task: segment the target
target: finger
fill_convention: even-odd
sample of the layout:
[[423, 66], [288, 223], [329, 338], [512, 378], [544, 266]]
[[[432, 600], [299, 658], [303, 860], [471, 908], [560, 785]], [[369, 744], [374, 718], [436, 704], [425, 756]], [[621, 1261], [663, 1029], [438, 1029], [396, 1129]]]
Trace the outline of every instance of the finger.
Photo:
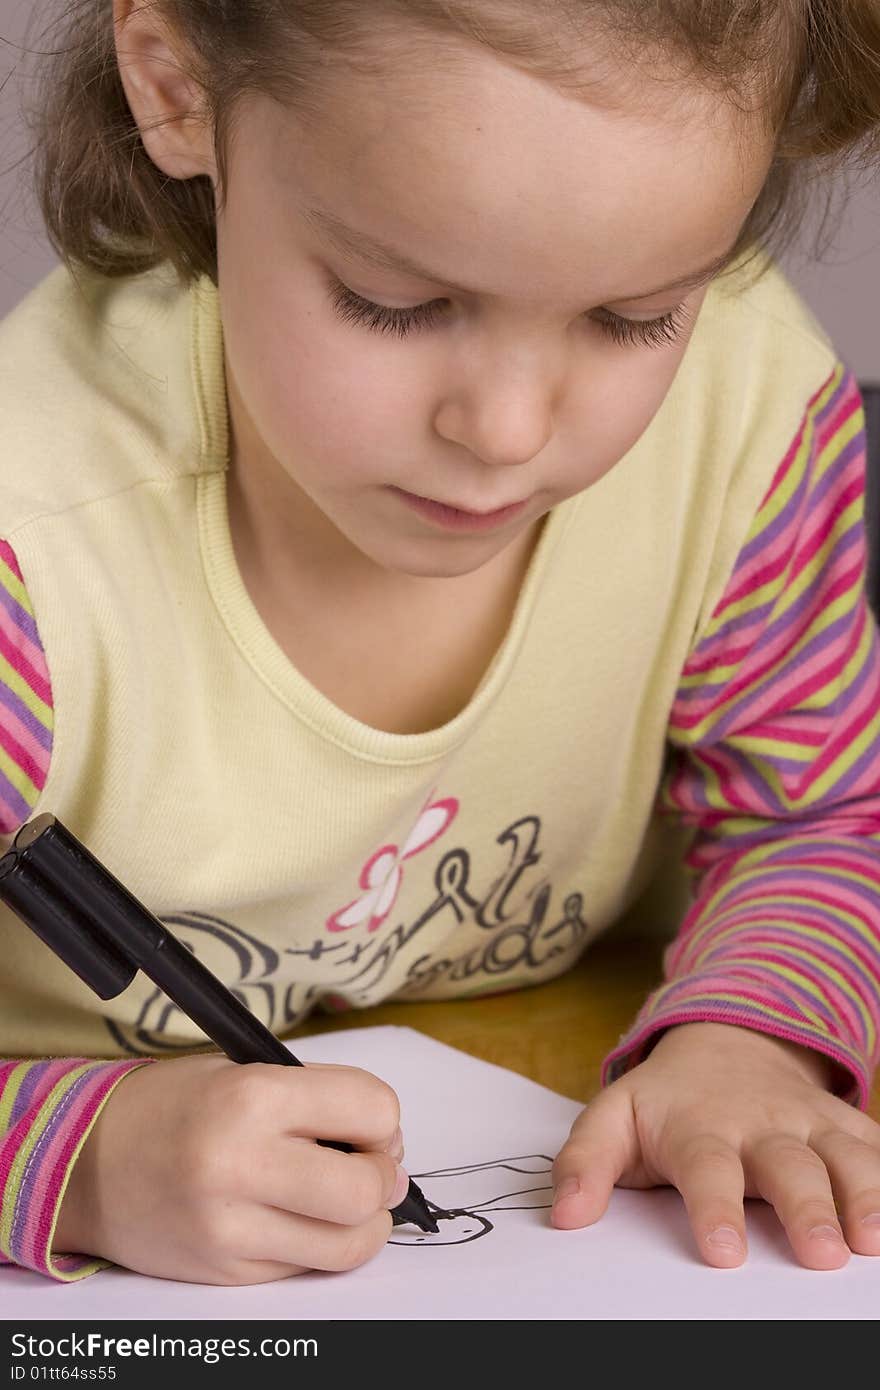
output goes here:
[[717, 1268], [731, 1268], [741, 1265], [746, 1258], [747, 1250], [743, 1201], [745, 1184], [742, 1162], [736, 1150], [720, 1136], [701, 1134], [671, 1153], [670, 1177], [683, 1198], [692, 1230], [702, 1257], [710, 1265]]
[[801, 1264], [811, 1269], [832, 1269], [842, 1267], [850, 1257], [837, 1215], [829, 1172], [817, 1152], [797, 1138], [783, 1134], [775, 1134], [759, 1140], [748, 1155], [747, 1164], [752, 1184], [759, 1194], [772, 1204], [787, 1234], [793, 1250]]
[[257, 1205], [241, 1204], [230, 1219], [224, 1238], [238, 1259], [281, 1266], [291, 1272], [314, 1270], [340, 1272], [353, 1269], [374, 1257], [386, 1244], [392, 1229], [392, 1218], [387, 1211], [377, 1212], [370, 1220], [357, 1226], [348, 1226], [312, 1219], [299, 1214]]
[[348, 1226], [359, 1226], [371, 1220], [377, 1213], [390, 1211], [402, 1201], [408, 1190], [409, 1177], [388, 1153], [345, 1153], [323, 1147], [303, 1139], [283, 1137], [262, 1150], [259, 1163], [251, 1165], [245, 1179], [243, 1193], [252, 1201], [317, 1220]]
[[396, 1135], [400, 1122], [399, 1100], [392, 1088], [371, 1073], [357, 1068], [310, 1064], [296, 1070], [272, 1066], [270, 1082], [277, 1090], [277, 1108], [271, 1112], [279, 1116], [279, 1127], [286, 1132], [309, 1138], [329, 1139], [349, 1143], [362, 1150], [385, 1151]]
[[397, 1163], [401, 1163], [405, 1153], [402, 1131], [398, 1125], [397, 1130], [391, 1141], [385, 1148], [384, 1152], [388, 1153]]
[[811, 1145], [824, 1163], [829, 1174], [837, 1209], [847, 1243], [858, 1254], [880, 1256], [880, 1148], [842, 1130], [833, 1130], [811, 1136]]
[[554, 1195], [551, 1217], [552, 1224], [561, 1229], [574, 1229], [593, 1224], [605, 1213], [615, 1184], [625, 1169], [636, 1157], [637, 1143], [630, 1099], [627, 1092], [610, 1089], [596, 1097], [577, 1118], [571, 1129], [569, 1138], [554, 1161], [552, 1173]]

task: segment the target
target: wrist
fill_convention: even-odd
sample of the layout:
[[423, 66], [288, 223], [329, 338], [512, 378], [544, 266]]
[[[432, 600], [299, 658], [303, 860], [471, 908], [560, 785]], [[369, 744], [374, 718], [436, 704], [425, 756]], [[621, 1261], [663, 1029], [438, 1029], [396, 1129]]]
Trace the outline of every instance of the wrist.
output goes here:
[[660, 1035], [652, 1051], [656, 1051], [665, 1045], [667, 1051], [673, 1047], [694, 1046], [727, 1054], [763, 1056], [776, 1055], [793, 1064], [805, 1080], [832, 1092], [845, 1092], [850, 1086], [850, 1076], [834, 1061], [817, 1050], [780, 1037], [743, 1026], [705, 1021], [691, 1023], [675, 1024]]
[[92, 1171], [94, 1154], [94, 1126], [68, 1173], [67, 1181], [59, 1208], [51, 1245], [51, 1253], [56, 1254], [79, 1254], [98, 1255], [95, 1226], [94, 1180]]

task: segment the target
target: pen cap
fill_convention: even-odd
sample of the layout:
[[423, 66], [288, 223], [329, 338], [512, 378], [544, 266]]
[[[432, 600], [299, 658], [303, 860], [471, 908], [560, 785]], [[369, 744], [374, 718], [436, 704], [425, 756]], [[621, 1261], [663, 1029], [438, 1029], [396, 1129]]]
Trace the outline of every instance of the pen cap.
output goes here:
[[15, 852], [56, 898], [89, 922], [92, 938], [100, 938], [106, 948], [142, 971], [235, 1062], [292, 1062], [290, 1051], [252, 1014], [245, 1004], [201, 963], [192, 952], [98, 861], [58, 819], [46, 812], [21, 829], [15, 839]]
[[89, 922], [45, 881], [25, 858], [13, 851], [0, 858], [0, 897], [41, 940], [57, 955], [102, 999], [111, 999], [126, 989], [136, 975], [136, 967], [120, 952], [93, 931]]
[[164, 939], [164, 932], [161, 924], [152, 913], [101, 864], [77, 838], [52, 813], [43, 813], [19, 830], [14, 842], [15, 849], [54, 890], [59, 898], [67, 901], [91, 923], [93, 932], [117, 952], [138, 966], [142, 966]]

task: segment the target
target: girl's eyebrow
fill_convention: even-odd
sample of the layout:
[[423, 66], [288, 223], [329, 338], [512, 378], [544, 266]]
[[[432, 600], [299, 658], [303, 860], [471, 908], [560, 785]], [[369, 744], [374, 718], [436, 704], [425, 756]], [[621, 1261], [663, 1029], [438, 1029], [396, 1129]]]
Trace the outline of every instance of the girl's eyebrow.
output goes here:
[[[331, 211], [318, 206], [303, 208], [303, 217], [343, 254], [355, 257], [376, 268], [411, 275], [466, 294], [481, 295], [482, 291], [444, 280], [443, 276], [421, 265], [407, 255], [364, 232], [348, 226]], [[704, 285], [729, 265], [737, 248], [739, 239], [738, 233], [736, 241], [720, 255], [704, 266], [664, 285], [635, 293], [615, 296], [615, 300], [640, 300], [674, 290], [692, 289]]]

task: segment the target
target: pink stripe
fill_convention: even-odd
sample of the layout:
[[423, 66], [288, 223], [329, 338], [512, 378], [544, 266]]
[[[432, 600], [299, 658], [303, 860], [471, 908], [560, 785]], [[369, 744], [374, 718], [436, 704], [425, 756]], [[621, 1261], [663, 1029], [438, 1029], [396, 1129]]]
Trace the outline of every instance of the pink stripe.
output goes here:
[[[135, 1061], [104, 1065], [89, 1078], [73, 1107], [41, 1156], [34, 1195], [24, 1228], [23, 1255], [32, 1265], [38, 1261], [48, 1264], [48, 1241], [51, 1222], [75, 1149], [91, 1124], [102, 1101], [124, 1074], [143, 1063]], [[38, 1204], [38, 1194], [42, 1186], [45, 1194], [43, 1201]]]
[[[741, 961], [737, 967], [737, 975], [744, 974], [747, 979], [750, 975], [751, 963], [764, 961], [781, 969], [794, 971], [816, 988], [833, 1022], [826, 1025], [830, 1027], [839, 1023], [842, 1018], [846, 1022], [849, 1037], [863, 1044], [865, 1027], [864, 1021], [831, 979], [816, 970], [810, 971], [802, 959], [794, 956], [787, 956], [765, 946], [761, 949], [752, 949], [747, 960]], [[821, 1012], [815, 1001], [811, 1001], [803, 1007], [815, 1008], [817, 1012]], [[800, 988], [809, 1001], [810, 990], [801, 984]], [[762, 981], [763, 976], [755, 971], [754, 977], [759, 985]], [[781, 979], [778, 984], [783, 989], [788, 982]], [[833, 963], [830, 957], [822, 956], [829, 963]]]
[[862, 403], [860, 391], [854, 378], [850, 374], [846, 390], [837, 405], [817, 427], [816, 434], [819, 444], [819, 452], [823, 451], [832, 438], [839, 432], [857, 410], [861, 409]]
[[[808, 635], [818, 616], [816, 608], [799, 615], [797, 626], [783, 627], [772, 642], [750, 651], [733, 649], [720, 657], [721, 665], [740, 666], [737, 675], [726, 685], [720, 684], [712, 689], [707, 683], [705, 697], [694, 697], [692, 689], [687, 700], [676, 700], [673, 706], [675, 728], [686, 731], [700, 723], [715, 709], [735, 703], [737, 698], [752, 686], [763, 682], [787, 653], [804, 637]], [[840, 645], [848, 655], [857, 644], [850, 633], [844, 633], [834, 645], [817, 653], [811, 664], [801, 665], [788, 678], [791, 682], [802, 681], [804, 670], [809, 671], [821, 662], [826, 667], [833, 656], [832, 672], [843, 663], [838, 653]], [[839, 576], [821, 598], [826, 606], [862, 580], [863, 568], [859, 566], [849, 574]], [[750, 720], [755, 717], [754, 710], [779, 705], [781, 690], [788, 699], [789, 693], [782, 683], [785, 679], [784, 672], [771, 687], [756, 695]], [[688, 661], [684, 674], [688, 677], [702, 672]]]
[[[733, 703], [750, 685], [757, 684], [772, 673], [773, 669], [809, 631], [815, 624], [820, 611], [817, 607], [811, 607], [778, 631], [772, 642], [759, 646], [752, 645], [751, 651], [739, 644], [728, 653], [722, 664], [729, 666], [740, 665], [737, 675], [725, 687], [712, 689], [701, 704], [702, 709]], [[862, 583], [863, 565], [857, 563], [854, 568], [838, 576], [822, 594], [822, 608], [830, 606], [836, 599]], [[685, 706], [689, 713], [680, 717], [681, 727], [692, 727], [702, 719], [694, 713], [694, 700], [692, 696]], [[833, 648], [827, 648], [816, 658], [826, 663]], [[698, 669], [689, 662], [685, 668], [685, 677], [695, 673]], [[797, 674], [791, 680], [799, 680], [802, 668], [798, 667]], [[852, 643], [848, 636], [837, 641]], [[773, 692], [775, 696], [778, 686], [774, 685]]]
[[[793, 567], [791, 579], [795, 580], [829, 541], [841, 516], [853, 502], [859, 500], [864, 495], [864, 478], [860, 476], [849, 482], [846, 488], [836, 495], [833, 506], [827, 510], [816, 510], [805, 518]], [[854, 551], [862, 548], [860, 542], [856, 541], [853, 546]]]
[[[871, 933], [876, 924], [866, 905], [866, 891], [853, 887], [844, 879], [830, 879], [836, 893], [831, 897], [825, 897], [814, 885], [792, 870], [790, 877], [784, 877], [783, 866], [774, 868], [773, 880], [762, 885], [762, 879], [739, 880], [713, 907], [704, 929], [710, 931], [710, 924], [716, 922], [722, 913], [750, 920], [750, 913], [742, 906], [744, 902], [752, 906], [757, 919], [763, 918], [765, 925], [769, 908], [762, 905], [771, 903], [774, 920], [797, 922], [799, 911], [802, 916], [812, 910], [807, 903], [796, 910], [775, 900], [782, 898], [806, 898], [821, 907], [833, 906], [835, 911], [844, 911], [853, 916]], [[865, 953], [867, 948], [859, 944], [858, 938], [847, 929], [845, 942], [865, 967], [877, 973], [878, 963]], [[828, 930], [829, 925], [826, 919], [822, 929]], [[816, 866], [810, 861], [810, 870]]]
[[689, 1009], [671, 1008], [633, 1029], [604, 1061], [601, 1073], [601, 1082], [604, 1087], [621, 1072], [620, 1063], [629, 1056], [631, 1066], [638, 1061], [647, 1041], [657, 1033], [679, 1024], [694, 1022], [698, 1010], [698, 1020], [729, 1025], [736, 1024], [755, 1030], [760, 1022], [760, 1030], [768, 1035], [806, 1045], [836, 1061], [852, 1076], [855, 1103], [865, 1109], [869, 1102], [869, 1077], [863, 1066], [830, 1039], [817, 1035], [805, 1026], [787, 1028], [773, 1020], [756, 1020], [750, 1010], [721, 1006], [715, 1001], [701, 1003], [698, 997]]
[[[55, 1059], [49, 1062], [35, 1062], [35, 1065], [44, 1068], [33, 1094], [29, 1111], [13, 1127], [0, 1137], [0, 1197], [4, 1197], [10, 1171], [18, 1149], [25, 1138], [30, 1122], [28, 1116], [39, 1109], [57, 1082], [85, 1059]], [[10, 1076], [12, 1069], [19, 1064], [13, 1061], [10, 1065]]]
[[14, 551], [7, 541], [0, 539], [0, 562], [5, 564], [19, 582], [23, 584], [23, 577]]
[[[767, 913], [748, 913], [741, 910], [719, 920], [706, 928], [707, 940], [701, 932], [699, 939], [706, 949], [694, 950], [682, 957], [680, 975], [693, 971], [704, 961], [716, 961], [721, 958], [738, 968], [757, 955], [762, 947], [776, 945], [779, 950], [792, 949], [794, 944], [775, 936], [772, 923], [768, 928]], [[854, 950], [864, 971], [865, 979], [861, 979], [857, 971], [849, 970], [827, 944], [805, 936], [798, 944], [806, 955], [827, 963], [843, 976], [847, 986], [862, 1002], [869, 1017], [877, 1017], [876, 997], [865, 994], [865, 989], [875, 977], [876, 965], [858, 950]], [[774, 922], [786, 923], [793, 928], [812, 925], [828, 935], [832, 935], [828, 921], [815, 916], [806, 909], [799, 918], [788, 910], [773, 907]], [[802, 958], [798, 958], [800, 971], [809, 978], [828, 982], [827, 978], [811, 970]], [[728, 935], [736, 931], [736, 955], [729, 955], [731, 943]], [[715, 942], [722, 934], [729, 939]], [[859, 1020], [858, 1031], [864, 1026]], [[849, 936], [846, 944], [853, 945]]]
[[26, 659], [21, 649], [10, 640], [4, 632], [0, 631], [0, 651], [10, 665], [45, 704], [50, 705], [52, 701], [51, 688], [47, 677], [33, 667]]
[[0, 632], [4, 640], [3, 644], [4, 650], [14, 649], [20, 651], [27, 667], [37, 672], [48, 682], [48, 670], [43, 649], [15, 622], [6, 608], [0, 603]]
[[34, 765], [44, 771], [48, 769], [50, 762], [50, 750], [44, 747], [16, 713], [7, 707], [3, 711], [0, 727], [10, 740], [21, 748]]
[[[733, 897], [715, 908], [710, 916], [689, 939], [687, 957], [689, 963], [698, 958], [704, 942], [708, 951], [714, 951], [716, 938], [736, 932], [736, 949], [757, 939], [754, 929], [760, 931], [760, 940], [776, 939], [767, 936], [768, 930], [772, 933], [778, 923], [794, 928], [809, 927], [833, 937], [834, 924], [829, 922], [827, 914], [809, 905], [799, 905], [797, 910], [764, 889], [760, 898]], [[868, 953], [868, 948], [862, 945], [854, 932], [847, 929], [845, 943], [869, 977], [876, 972], [876, 962]], [[827, 946], [804, 934], [799, 943], [804, 951], [827, 951]], [[848, 910], [870, 928], [863, 902]], [[732, 943], [729, 939], [723, 944], [726, 951]], [[780, 891], [780, 897], [793, 896], [791, 892], [784, 894]], [[841, 963], [836, 967], [843, 972], [846, 967]], [[805, 896], [801, 891], [796, 896]], [[772, 914], [772, 923], [767, 921]]]
[[[752, 654], [751, 660], [744, 661], [737, 675], [728, 685], [709, 692], [698, 710], [694, 710], [694, 700], [688, 701], [689, 714], [680, 716], [676, 721], [677, 727], [687, 730], [707, 717], [709, 711], [732, 705], [754, 685], [764, 685], [760, 691], [753, 691], [749, 708], [749, 722], [769, 710], [775, 713], [783, 703], [793, 705], [806, 698], [825, 684], [845, 665], [858, 643], [858, 634], [847, 631], [831, 646], [823, 649], [809, 662], [799, 666], [787, 676], [783, 670], [772, 680], [774, 669], [795, 644], [808, 634], [818, 615], [813, 610], [799, 623], [797, 630], [783, 629], [773, 643]], [[849, 577], [842, 577], [824, 598], [827, 603], [833, 602], [838, 591], [843, 592], [852, 587]]]
[[37, 764], [27, 751], [12, 737], [7, 726], [4, 722], [0, 722], [0, 745], [14, 762], [22, 769], [40, 791], [45, 782], [50, 760], [47, 750], [40, 749], [42, 764]]
[[[841, 721], [835, 729], [834, 736], [828, 739], [825, 747], [818, 755], [811, 766], [807, 768], [799, 785], [799, 796], [804, 796], [824, 772], [831, 766], [877, 717], [880, 701], [878, 697], [878, 681], [866, 683], [858, 699], [853, 701], [847, 710], [847, 723]], [[876, 758], [872, 766], [867, 766], [846, 793], [851, 797], [857, 794], [860, 787], [869, 792], [876, 786], [880, 769], [880, 763]]]

